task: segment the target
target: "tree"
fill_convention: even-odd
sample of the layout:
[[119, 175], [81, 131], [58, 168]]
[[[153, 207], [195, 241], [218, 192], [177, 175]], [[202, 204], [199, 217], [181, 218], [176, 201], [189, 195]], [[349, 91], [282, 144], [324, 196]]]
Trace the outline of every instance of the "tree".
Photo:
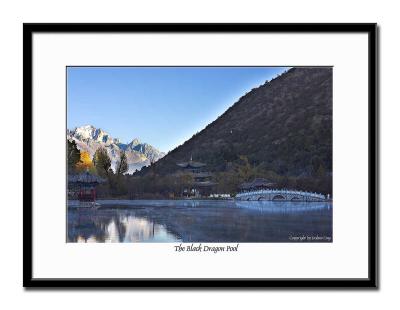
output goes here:
[[77, 163], [80, 162], [81, 154], [77, 147], [76, 143], [73, 139], [73, 141], [67, 140], [68, 144], [67, 156], [68, 164], [68, 171], [71, 172], [75, 170], [76, 168]]
[[116, 169], [116, 174], [118, 175], [122, 175], [128, 171], [128, 167], [127, 158], [125, 151], [121, 150], [120, 153], [120, 158], [117, 164]]
[[111, 167], [111, 160], [109, 156], [108, 155], [107, 150], [103, 147], [99, 147], [96, 151], [93, 158], [94, 166], [95, 166], [98, 173], [99, 174], [103, 176], [108, 176], [112, 172]]
[[242, 155], [238, 157], [241, 159], [241, 164], [237, 164], [236, 169], [237, 172], [239, 177], [242, 181], [249, 181], [253, 178], [255, 177], [255, 170], [250, 163], [247, 157], [247, 156]]
[[177, 185], [179, 192], [180, 195], [183, 195], [184, 190], [188, 190], [187, 191], [191, 190], [194, 180], [193, 175], [189, 173], [184, 172], [180, 172], [176, 174], [177, 180]]
[[236, 193], [239, 185], [240, 185], [241, 181], [237, 172], [235, 171], [225, 171], [227, 172], [222, 172], [216, 173], [215, 178], [217, 183], [216, 188], [218, 193], [222, 193], [227, 194], [227, 193], [232, 194]]
[[314, 156], [311, 160], [312, 169], [312, 173], [315, 175], [317, 174], [319, 169], [322, 164], [322, 161], [320, 157], [318, 156]]
[[320, 164], [320, 165], [316, 173], [316, 174], [318, 178], [322, 178], [325, 177], [326, 171], [325, 173], [325, 169], [323, 165], [324, 164]]
[[89, 153], [85, 151], [84, 151], [80, 153], [80, 160], [76, 165], [76, 167], [77, 171], [82, 172], [90, 170], [93, 171], [94, 167], [92, 160]]

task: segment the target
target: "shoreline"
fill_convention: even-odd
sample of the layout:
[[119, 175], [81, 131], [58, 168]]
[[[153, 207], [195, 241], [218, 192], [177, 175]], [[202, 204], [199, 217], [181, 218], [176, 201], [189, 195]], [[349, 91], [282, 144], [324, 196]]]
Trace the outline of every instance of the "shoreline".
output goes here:
[[100, 199], [96, 201], [97, 206], [95, 207], [82, 206], [77, 200], [68, 200], [67, 205], [67, 209], [95, 209], [107, 207], [107, 208], [142, 207], [167, 207], [182, 206], [186, 207], [207, 206], [217, 205], [221, 206], [223, 205], [235, 207], [238, 206], [255, 206], [268, 207], [274, 205], [280, 208], [301, 206], [303, 207], [306, 205], [312, 207], [318, 204], [324, 204], [332, 206], [332, 200], [328, 201], [282, 201], [284, 200], [276, 201], [270, 201], [266, 200], [258, 201], [246, 201], [230, 199], [231, 200], [221, 199], [183, 199], [179, 200], [173, 199], [155, 200], [145, 199], [141, 200], [137, 199], [136, 200], [120, 199], [121, 200], [113, 199], [112, 200], [106, 199]]

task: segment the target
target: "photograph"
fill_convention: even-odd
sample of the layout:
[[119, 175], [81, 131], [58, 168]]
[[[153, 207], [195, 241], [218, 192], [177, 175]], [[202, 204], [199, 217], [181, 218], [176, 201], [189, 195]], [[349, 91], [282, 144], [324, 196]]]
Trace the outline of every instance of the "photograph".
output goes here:
[[68, 243], [128, 243], [143, 242], [168, 243], [333, 243], [333, 194], [332, 134], [333, 78], [334, 66], [291, 66], [280, 66], [66, 66], [66, 159], [67, 173], [66, 238]]

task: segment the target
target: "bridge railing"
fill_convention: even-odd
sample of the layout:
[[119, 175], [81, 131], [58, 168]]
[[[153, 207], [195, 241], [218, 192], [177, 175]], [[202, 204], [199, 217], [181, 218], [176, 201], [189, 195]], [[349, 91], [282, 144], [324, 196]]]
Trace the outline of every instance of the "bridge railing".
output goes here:
[[281, 194], [286, 195], [298, 195], [310, 197], [320, 199], [326, 199], [325, 195], [317, 193], [302, 191], [290, 190], [270, 189], [266, 189], [262, 190], [248, 191], [238, 193], [236, 196], [237, 198], [255, 195], [275, 194], [277, 195]]

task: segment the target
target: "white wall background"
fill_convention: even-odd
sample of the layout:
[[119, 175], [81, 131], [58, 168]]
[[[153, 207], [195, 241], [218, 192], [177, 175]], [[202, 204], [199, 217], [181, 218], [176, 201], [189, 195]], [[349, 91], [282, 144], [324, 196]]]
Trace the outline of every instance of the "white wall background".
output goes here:
[[[290, 309], [336, 309], [340, 307], [365, 309], [394, 308], [400, 304], [398, 300], [400, 269], [400, 258], [398, 230], [400, 214], [400, 203], [396, 196], [400, 178], [400, 138], [399, 106], [398, 91], [400, 60], [399, 19], [395, 1], [358, 1], [338, 0], [330, 2], [314, 0], [292, 1], [225, 1], [205, 0], [190, 4], [188, 0], [148, 1], [74, 1], [14, 1], [0, 2], [0, 109], [0, 126], [1, 142], [0, 157], [1, 169], [0, 182], [1, 204], [0, 235], [1, 241], [0, 254], [0, 309], [83, 309], [87, 308], [106, 309], [149, 307], [158, 307], [176, 309], [194, 309], [213, 308], [242, 309], [246, 307]], [[125, 290], [121, 291], [56, 291], [27, 291], [22, 288], [22, 53], [22, 22], [377, 22], [380, 26], [380, 54], [381, 158], [380, 249], [380, 289], [373, 291], [346, 290], [326, 291], [292, 291], [275, 290], [253, 291], [142, 291]]]

